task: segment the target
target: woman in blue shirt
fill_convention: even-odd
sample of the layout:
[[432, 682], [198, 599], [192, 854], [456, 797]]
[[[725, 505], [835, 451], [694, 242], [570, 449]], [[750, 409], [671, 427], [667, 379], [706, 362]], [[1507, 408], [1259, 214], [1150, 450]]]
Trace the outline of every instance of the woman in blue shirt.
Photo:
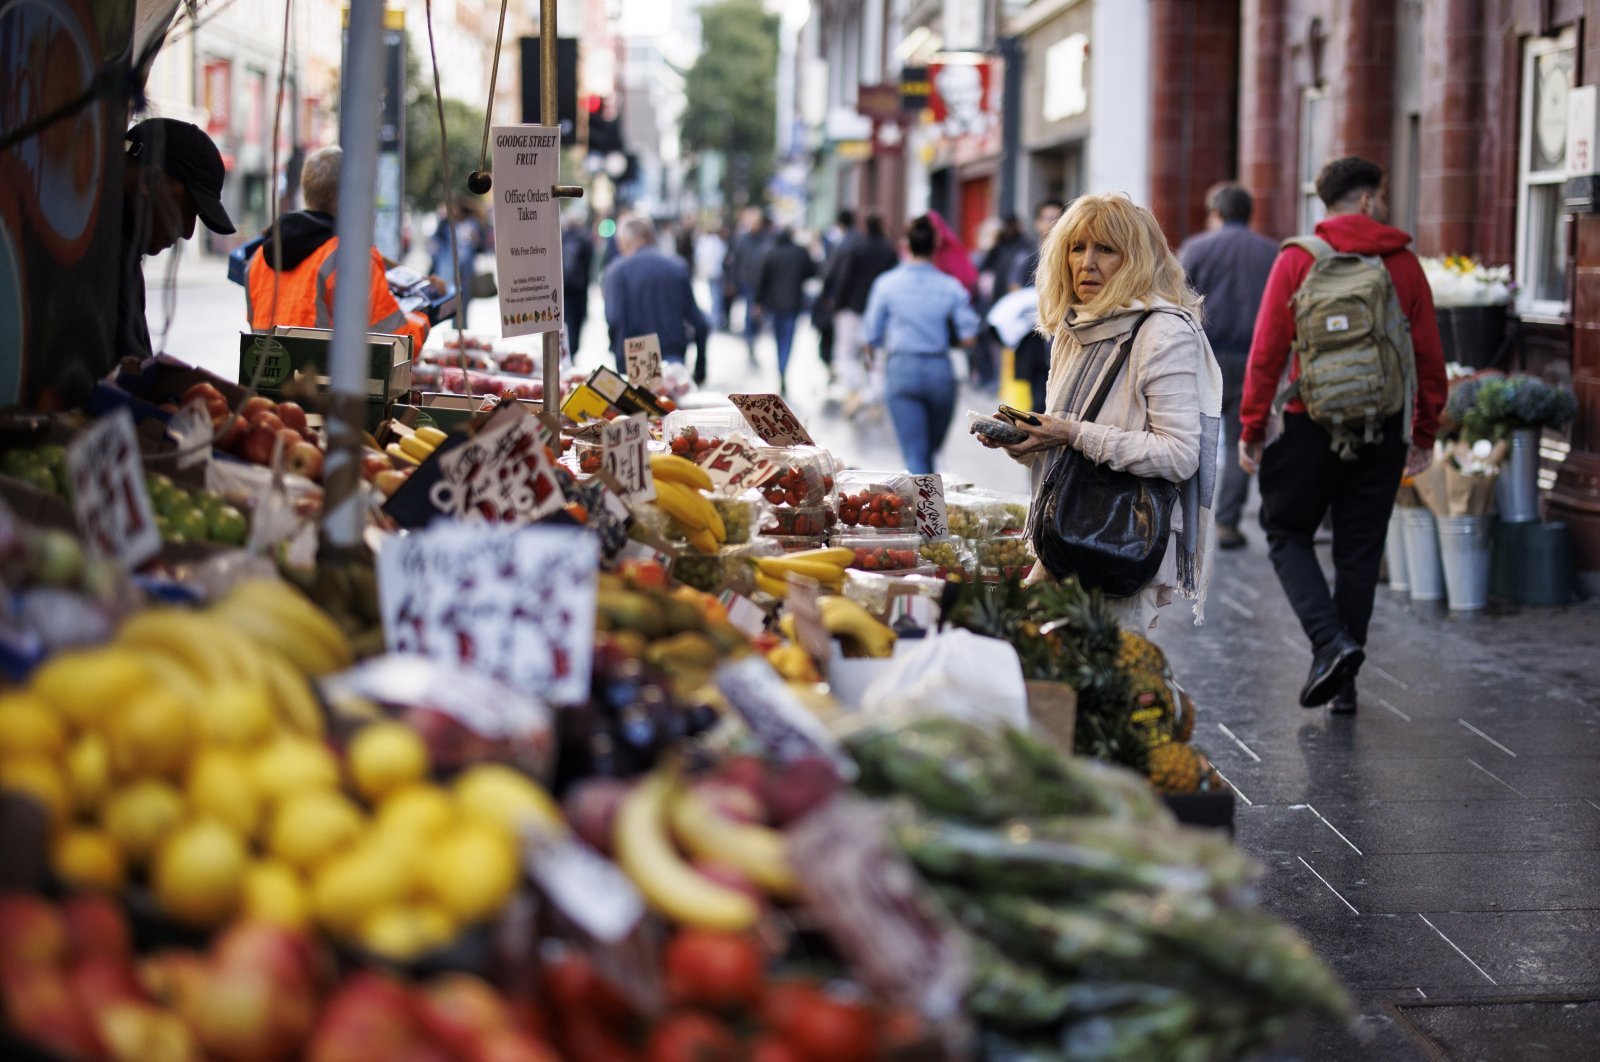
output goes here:
[[887, 404], [907, 468], [912, 474], [930, 474], [953, 417], [958, 387], [948, 348], [958, 336], [961, 346], [970, 345], [980, 325], [964, 287], [932, 264], [939, 240], [933, 225], [925, 216], [912, 221], [905, 236], [910, 259], [876, 279], [872, 286], [863, 320], [866, 344], [886, 354], [885, 369]]

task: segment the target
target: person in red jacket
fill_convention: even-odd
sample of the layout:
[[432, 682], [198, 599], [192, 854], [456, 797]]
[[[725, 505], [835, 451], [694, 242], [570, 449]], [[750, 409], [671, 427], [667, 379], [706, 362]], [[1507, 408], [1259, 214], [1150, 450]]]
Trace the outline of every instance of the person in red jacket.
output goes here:
[[[1297, 246], [1286, 246], [1273, 264], [1253, 332], [1240, 415], [1239, 462], [1247, 473], [1259, 473], [1262, 525], [1276, 573], [1313, 647], [1313, 664], [1299, 700], [1303, 707], [1318, 707], [1332, 701], [1332, 711], [1351, 714], [1357, 707], [1355, 677], [1361, 666], [1389, 517], [1403, 475], [1415, 475], [1427, 467], [1448, 387], [1432, 293], [1405, 232], [1385, 224], [1384, 173], [1378, 165], [1351, 155], [1326, 164], [1315, 185], [1329, 215], [1314, 231], [1337, 251], [1380, 257], [1390, 274], [1403, 312], [1409, 320], [1415, 357], [1416, 383], [1409, 446], [1401, 413], [1384, 423], [1382, 440], [1360, 448], [1354, 461], [1342, 460], [1330, 445], [1330, 433], [1312, 421], [1298, 399], [1285, 405], [1279, 431], [1271, 407], [1288, 370], [1289, 381], [1299, 374], [1298, 358], [1290, 358], [1296, 330], [1292, 299], [1312, 268], [1312, 254]], [[1319, 525], [1332, 513], [1334, 585], [1331, 590], [1312, 544]]]

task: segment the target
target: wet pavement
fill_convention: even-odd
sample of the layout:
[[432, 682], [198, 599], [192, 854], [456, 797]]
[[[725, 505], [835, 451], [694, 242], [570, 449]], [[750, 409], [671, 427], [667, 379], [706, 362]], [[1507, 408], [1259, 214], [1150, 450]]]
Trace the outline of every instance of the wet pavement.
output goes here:
[[[1600, 604], [1544, 609], [1495, 607], [1480, 614], [1454, 614], [1380, 586], [1355, 717], [1298, 708], [1296, 698], [1310, 662], [1309, 648], [1271, 570], [1259, 530], [1245, 551], [1218, 554], [1206, 625], [1194, 629], [1183, 616], [1163, 617], [1155, 637], [1200, 708], [1195, 737], [1238, 793], [1237, 842], [1268, 865], [1262, 903], [1298, 927], [1354, 991], [1362, 1014], [1352, 1029], [1308, 1025], [1273, 1060], [1593, 1058], [1600, 1033], [1600, 1007], [1566, 1003], [1600, 996]], [[1502, 1005], [1536, 998], [1558, 1000], [1556, 1006]]]

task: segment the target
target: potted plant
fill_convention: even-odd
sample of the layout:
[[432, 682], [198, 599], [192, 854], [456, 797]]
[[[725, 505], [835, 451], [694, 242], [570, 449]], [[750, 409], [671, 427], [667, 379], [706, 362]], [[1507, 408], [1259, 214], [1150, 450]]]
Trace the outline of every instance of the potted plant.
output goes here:
[[1504, 335], [1506, 310], [1516, 289], [1507, 266], [1487, 267], [1469, 256], [1448, 255], [1441, 258], [1422, 257], [1420, 261], [1432, 290], [1446, 360], [1475, 368], [1487, 366], [1493, 361]]
[[1543, 429], [1563, 429], [1576, 415], [1576, 399], [1571, 389], [1528, 375], [1485, 375], [1458, 385], [1452, 392], [1446, 408], [1446, 418], [1467, 441], [1488, 440], [1507, 443], [1497, 488], [1501, 519], [1512, 522], [1537, 520], [1538, 439]]

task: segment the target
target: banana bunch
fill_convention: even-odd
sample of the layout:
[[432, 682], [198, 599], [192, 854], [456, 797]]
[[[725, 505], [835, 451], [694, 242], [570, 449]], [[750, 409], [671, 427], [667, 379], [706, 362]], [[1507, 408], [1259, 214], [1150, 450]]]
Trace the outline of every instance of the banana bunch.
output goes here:
[[[878, 620], [857, 603], [841, 596], [825, 595], [817, 600], [824, 626], [831, 635], [840, 639], [845, 657], [887, 657], [891, 655], [897, 638], [896, 632]], [[792, 641], [798, 642], [793, 615], [784, 615], [780, 621], [780, 629]]]
[[694, 463], [675, 455], [653, 455], [650, 460], [656, 491], [655, 505], [673, 520], [690, 544], [701, 553], [715, 554], [726, 540], [727, 534], [723, 519], [704, 492], [712, 489], [713, 484], [706, 472]]
[[788, 577], [790, 573], [811, 578], [830, 590], [837, 592], [842, 588], [845, 570], [854, 558], [854, 552], [848, 548], [834, 547], [801, 551], [778, 557], [763, 557], [756, 560], [756, 584], [759, 589], [779, 599], [786, 598], [788, 591]]
[[354, 653], [348, 638], [330, 616], [296, 589], [276, 579], [250, 579], [238, 584], [209, 610], [209, 615], [224, 622], [210, 627], [225, 626], [249, 636], [255, 642], [271, 648], [310, 677], [319, 678], [348, 668], [354, 662]]
[[613, 841], [618, 864], [653, 908], [682, 925], [725, 931], [744, 931], [756, 925], [761, 909], [749, 894], [704, 875], [680, 854], [679, 847], [698, 858], [723, 864], [779, 899], [794, 895], [795, 878], [782, 834], [765, 826], [739, 822], [722, 815], [668, 771], [658, 771], [642, 780], [624, 799], [615, 823]]
[[411, 466], [418, 466], [428, 458], [447, 437], [446, 433], [437, 428], [429, 426], [418, 428], [411, 434], [401, 437], [398, 441], [389, 443], [384, 451], [391, 457]]

